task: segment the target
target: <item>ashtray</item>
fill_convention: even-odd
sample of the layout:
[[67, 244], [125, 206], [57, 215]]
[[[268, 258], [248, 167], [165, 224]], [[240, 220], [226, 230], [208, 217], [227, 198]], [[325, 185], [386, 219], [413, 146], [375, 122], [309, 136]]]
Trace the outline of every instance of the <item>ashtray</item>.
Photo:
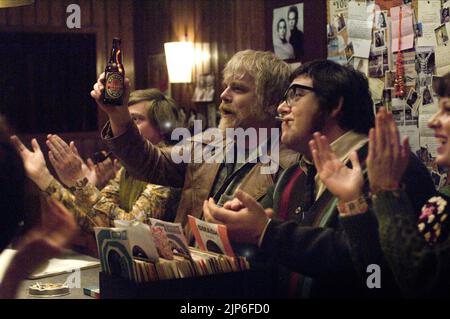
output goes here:
[[29, 293], [31, 296], [40, 297], [57, 297], [67, 295], [71, 292], [67, 284], [55, 283], [41, 283], [39, 282], [34, 284], [29, 287]]

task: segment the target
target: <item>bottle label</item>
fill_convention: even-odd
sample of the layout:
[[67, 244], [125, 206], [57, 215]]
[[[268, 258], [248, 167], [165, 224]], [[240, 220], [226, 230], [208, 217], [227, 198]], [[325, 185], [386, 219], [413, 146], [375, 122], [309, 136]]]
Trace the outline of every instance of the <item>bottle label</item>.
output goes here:
[[120, 98], [123, 94], [124, 83], [123, 78], [120, 73], [110, 73], [107, 75], [106, 84], [106, 95], [110, 97], [115, 99]]

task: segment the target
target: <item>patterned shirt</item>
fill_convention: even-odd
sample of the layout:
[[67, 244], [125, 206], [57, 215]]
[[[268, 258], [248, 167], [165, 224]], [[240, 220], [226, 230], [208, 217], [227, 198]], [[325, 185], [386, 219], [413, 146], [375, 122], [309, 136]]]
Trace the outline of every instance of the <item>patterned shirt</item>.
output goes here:
[[112, 227], [114, 219], [129, 220], [138, 220], [145, 223], [149, 223], [149, 218], [153, 218], [171, 220], [175, 215], [177, 203], [180, 191], [176, 189], [153, 184], [148, 184], [138, 198], [132, 207], [131, 211], [124, 210], [121, 206], [119, 193], [120, 189], [120, 179], [124, 171], [120, 170], [114, 179], [109, 182], [106, 187], [99, 191], [89, 182], [83, 185], [78, 185], [71, 189], [72, 192], [63, 187], [55, 178], [44, 192], [45, 195], [60, 201], [73, 213], [79, 226], [85, 231], [92, 232], [94, 227]]

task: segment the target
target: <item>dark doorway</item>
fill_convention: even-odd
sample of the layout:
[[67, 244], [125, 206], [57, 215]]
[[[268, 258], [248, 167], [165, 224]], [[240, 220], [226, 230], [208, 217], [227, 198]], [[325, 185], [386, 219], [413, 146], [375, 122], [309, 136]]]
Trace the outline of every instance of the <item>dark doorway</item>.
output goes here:
[[17, 133], [51, 133], [93, 131], [97, 131], [97, 109], [90, 95], [93, 84], [96, 80], [96, 39], [94, 34], [19, 33], [0, 33], [0, 113], [4, 114], [15, 129]]

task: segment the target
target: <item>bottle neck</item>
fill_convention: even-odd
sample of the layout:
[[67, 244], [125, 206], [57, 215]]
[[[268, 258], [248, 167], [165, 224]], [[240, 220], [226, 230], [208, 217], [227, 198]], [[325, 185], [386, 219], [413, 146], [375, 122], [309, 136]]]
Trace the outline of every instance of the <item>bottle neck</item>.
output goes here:
[[113, 46], [112, 50], [111, 51], [110, 60], [109, 62], [111, 63], [122, 64], [122, 53], [120, 47], [121, 46]]

